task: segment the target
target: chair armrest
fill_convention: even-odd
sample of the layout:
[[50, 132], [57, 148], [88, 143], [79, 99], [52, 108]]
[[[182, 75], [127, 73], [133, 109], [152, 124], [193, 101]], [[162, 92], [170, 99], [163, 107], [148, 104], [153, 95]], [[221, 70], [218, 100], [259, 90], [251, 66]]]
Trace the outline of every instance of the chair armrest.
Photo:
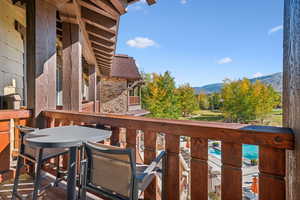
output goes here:
[[162, 160], [166, 157], [166, 152], [164, 151], [162, 151], [151, 163], [145, 170], [143, 173], [143, 175], [139, 177], [136, 178], [141, 179], [143, 179], [148, 176], [152, 174], [157, 172], [158, 171], [157, 168]]
[[33, 132], [36, 130], [38, 130], [38, 128], [34, 128], [26, 126], [19, 125], [18, 124], [15, 128], [19, 129], [20, 133], [20, 148], [19, 146], [20, 153], [24, 152], [24, 138], [26, 134]]

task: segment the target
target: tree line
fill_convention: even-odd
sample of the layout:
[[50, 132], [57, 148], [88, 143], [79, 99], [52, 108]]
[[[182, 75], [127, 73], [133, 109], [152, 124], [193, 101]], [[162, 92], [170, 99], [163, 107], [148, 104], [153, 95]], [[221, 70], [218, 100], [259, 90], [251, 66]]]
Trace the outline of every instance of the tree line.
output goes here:
[[143, 107], [151, 112], [151, 117], [162, 118], [177, 119], [181, 117], [187, 117], [197, 110], [218, 110], [222, 112], [227, 123], [228, 122], [234, 122], [247, 123], [254, 120], [260, 120], [262, 124], [269, 113], [271, 113], [274, 108], [281, 106], [281, 95], [270, 86], [266, 85], [259, 81], [253, 83], [248, 79], [245, 78], [237, 81], [233, 81], [228, 79], [224, 81], [224, 86], [221, 91], [218, 93], [207, 94], [203, 92], [196, 96], [194, 89], [188, 84], [184, 84], [177, 87], [174, 77], [172, 77], [170, 72], [168, 71], [162, 74], [152, 73], [154, 74], [144, 74], [145, 84], [142, 89], [142, 99]]

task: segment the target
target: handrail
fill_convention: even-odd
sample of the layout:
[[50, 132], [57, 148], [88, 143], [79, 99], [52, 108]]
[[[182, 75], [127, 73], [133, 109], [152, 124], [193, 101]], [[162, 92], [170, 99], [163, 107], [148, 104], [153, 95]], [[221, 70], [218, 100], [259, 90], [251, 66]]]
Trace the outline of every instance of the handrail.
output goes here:
[[30, 118], [32, 113], [31, 112], [30, 110], [0, 110], [0, 120], [4, 120], [17, 119]]
[[224, 141], [234, 143], [260, 145], [280, 149], [287, 149], [294, 150], [294, 136], [292, 130], [288, 128], [284, 128], [264, 126], [257, 126], [246, 124], [218, 123], [220, 122], [207, 122], [183, 120], [177, 120], [157, 119], [142, 117], [115, 115], [110, 115], [86, 113], [54, 110], [46, 110], [42, 114], [48, 118], [52, 118], [64, 120], [65, 119], [76, 122], [83, 122], [93, 124], [103, 124], [118, 127], [124, 127], [139, 130], [145, 130], [160, 132], [177, 136], [185, 136], [189, 137]]
[[[294, 149], [294, 136], [291, 129], [274, 127], [248, 125], [246, 124], [231, 124], [212, 122], [206, 122], [183, 120], [171, 120], [129, 116], [96, 114], [92, 113], [74, 112], [50, 110], [43, 112], [44, 117], [49, 123], [51, 128], [58, 124], [59, 125], [86, 124], [90, 125], [95, 124], [103, 126], [111, 126], [112, 130], [111, 145], [118, 144], [120, 137], [120, 129], [126, 128], [126, 148], [132, 148], [138, 151], [137, 144], [137, 136], [140, 130], [144, 132], [144, 163], [147, 164], [156, 157], [157, 151], [157, 141], [158, 133], [164, 133], [164, 137], [165, 149], [167, 153], [166, 166], [166, 175], [163, 181], [164, 192], [161, 194], [166, 196], [168, 200], [179, 200], [182, 193], [182, 171], [180, 168], [180, 136], [187, 136], [190, 140], [190, 161], [189, 179], [191, 200], [207, 199], [208, 195], [208, 177], [209, 171], [208, 154], [209, 140], [221, 140], [221, 157], [220, 161], [221, 175], [221, 200], [243, 200], [243, 194], [242, 170], [243, 166], [243, 151], [242, 144], [251, 144], [259, 146], [258, 166], [259, 174], [258, 173], [259, 200], [285, 200], [286, 152], [287, 149]], [[144, 194], [144, 198], [149, 199], [158, 200], [156, 191], [157, 186], [154, 181]]]

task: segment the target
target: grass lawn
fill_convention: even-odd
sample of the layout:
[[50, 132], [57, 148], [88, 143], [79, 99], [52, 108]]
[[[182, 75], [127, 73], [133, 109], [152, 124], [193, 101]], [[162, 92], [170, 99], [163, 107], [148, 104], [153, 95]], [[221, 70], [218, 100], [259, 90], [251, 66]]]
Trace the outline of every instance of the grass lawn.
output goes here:
[[[206, 121], [210, 121], [223, 122], [224, 120], [223, 114], [222, 113], [218, 111], [204, 110], [197, 110], [199, 111], [195, 111], [191, 117], [185, 118], [181, 118], [184, 119], [193, 120]], [[264, 124], [256, 123], [257, 125], [261, 125], [280, 126], [278, 127], [282, 126], [282, 109], [274, 109], [272, 113], [265, 119], [265, 123]]]

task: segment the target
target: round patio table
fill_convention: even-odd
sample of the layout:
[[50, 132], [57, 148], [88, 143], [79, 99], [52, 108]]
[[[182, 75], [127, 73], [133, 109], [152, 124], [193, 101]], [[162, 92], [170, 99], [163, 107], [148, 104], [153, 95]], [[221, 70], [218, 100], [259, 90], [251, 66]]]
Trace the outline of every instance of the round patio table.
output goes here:
[[77, 148], [81, 146], [85, 142], [99, 142], [105, 140], [111, 136], [111, 131], [85, 127], [79, 126], [65, 126], [61, 127], [57, 127], [53, 128], [41, 129], [35, 131], [27, 135], [25, 140], [26, 144], [32, 147], [41, 148], [69, 148], [68, 178], [67, 179], [67, 200], [74, 200], [77, 198], [76, 191], [76, 174], [77, 164], [76, 160], [77, 156]]

